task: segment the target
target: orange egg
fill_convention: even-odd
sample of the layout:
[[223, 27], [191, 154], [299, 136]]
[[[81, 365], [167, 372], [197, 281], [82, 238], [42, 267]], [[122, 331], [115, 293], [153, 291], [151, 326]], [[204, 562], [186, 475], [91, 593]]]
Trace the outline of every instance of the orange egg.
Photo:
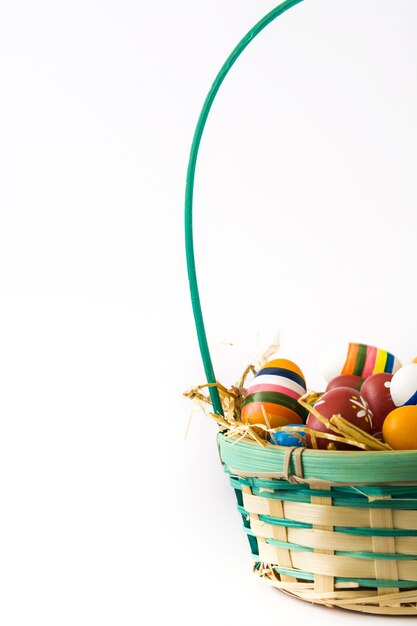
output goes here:
[[246, 423], [255, 424], [266, 424], [264, 414], [265, 411], [271, 428], [277, 428], [292, 423], [303, 423], [301, 417], [289, 408], [270, 403], [266, 403], [254, 402], [243, 407], [242, 412], [242, 421], [245, 425]]
[[407, 405], [395, 409], [388, 414], [384, 421], [382, 430], [384, 439], [393, 449], [400, 450], [417, 450], [417, 406], [413, 405]]

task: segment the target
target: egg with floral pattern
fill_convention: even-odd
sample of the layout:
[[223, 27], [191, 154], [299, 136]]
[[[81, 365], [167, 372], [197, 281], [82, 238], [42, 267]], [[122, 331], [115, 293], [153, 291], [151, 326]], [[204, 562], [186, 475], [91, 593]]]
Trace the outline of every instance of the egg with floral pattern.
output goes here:
[[366, 400], [373, 414], [373, 430], [377, 431], [382, 431], [382, 425], [387, 415], [396, 408], [391, 396], [391, 381], [394, 375], [386, 373], [378, 373], [366, 379], [361, 389], [361, 393]]
[[[314, 407], [319, 414], [329, 420], [334, 415], [340, 415], [346, 420], [355, 426], [370, 434], [372, 430], [372, 413], [364, 397], [357, 391], [351, 388], [345, 387], [338, 387], [323, 394], [315, 404]], [[318, 449], [358, 450], [359, 448], [340, 442], [327, 439], [317, 435], [315, 438]], [[310, 413], [307, 419], [306, 426], [316, 432], [337, 435], [334, 431], [321, 422], [313, 413]], [[307, 445], [314, 448], [311, 435], [307, 433]]]

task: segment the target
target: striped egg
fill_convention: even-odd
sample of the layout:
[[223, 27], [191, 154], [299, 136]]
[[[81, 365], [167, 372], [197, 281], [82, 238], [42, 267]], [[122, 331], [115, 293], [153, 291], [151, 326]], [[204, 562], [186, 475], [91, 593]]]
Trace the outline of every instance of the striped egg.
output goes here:
[[[249, 386], [242, 408], [241, 417], [243, 423], [258, 424], [269, 424], [271, 428], [277, 428], [286, 424], [299, 423], [304, 423], [308, 412], [296, 400], [306, 393], [306, 385], [304, 375], [298, 366], [290, 360], [284, 359], [276, 359], [266, 363], [256, 375]], [[265, 413], [267, 417], [265, 421]]]
[[391, 397], [396, 407], [399, 407], [405, 405], [417, 405], [417, 363], [412, 362], [404, 366], [397, 371], [392, 378], [390, 387]]
[[335, 344], [327, 348], [322, 354], [319, 363], [320, 370], [326, 381], [330, 381], [335, 377], [341, 375], [353, 375], [365, 378], [377, 373], [395, 373], [401, 366], [400, 361], [392, 354], [382, 349], [364, 344], [356, 343], [351, 343], [347, 344]]

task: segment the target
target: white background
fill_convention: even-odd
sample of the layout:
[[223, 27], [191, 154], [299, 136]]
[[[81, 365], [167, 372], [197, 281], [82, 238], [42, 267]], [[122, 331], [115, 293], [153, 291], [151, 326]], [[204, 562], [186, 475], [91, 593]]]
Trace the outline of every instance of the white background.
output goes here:
[[[243, 34], [275, 4], [265, 0], [147, 2], [122, 0], [5, 1], [0, 1], [0, 506], [0, 620], [3, 625], [120, 625], [172, 623], [249, 625], [305, 619], [312, 623], [386, 620], [309, 605], [261, 585], [251, 574], [251, 558], [231, 489], [218, 461], [214, 424], [195, 414], [185, 441], [190, 406], [180, 392], [203, 380], [188, 295], [183, 248], [183, 193], [188, 152], [199, 109], [220, 65]], [[225, 82], [216, 101], [203, 140], [196, 181], [196, 245], [202, 300], [218, 378], [230, 385], [254, 356], [281, 330], [282, 355], [297, 361], [304, 371], [310, 387], [321, 388], [316, 359], [321, 348], [334, 341], [363, 341], [389, 349], [405, 362], [417, 355], [416, 298], [417, 4], [411, 0], [306, 0], [273, 23], [244, 53]], [[225, 348], [221, 342], [235, 342], [235, 349]]]

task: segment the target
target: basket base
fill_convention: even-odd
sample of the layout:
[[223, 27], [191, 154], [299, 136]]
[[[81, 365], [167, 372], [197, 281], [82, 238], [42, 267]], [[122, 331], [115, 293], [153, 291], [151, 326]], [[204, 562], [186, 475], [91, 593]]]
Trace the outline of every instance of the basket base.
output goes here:
[[253, 571], [265, 583], [289, 595], [314, 604], [324, 605], [330, 608], [339, 608], [359, 612], [383, 615], [408, 616], [417, 615], [417, 589], [408, 589], [394, 593], [383, 593], [382, 589], [362, 588], [354, 583], [348, 583], [336, 584], [334, 591], [324, 593], [315, 591], [313, 582], [308, 582], [295, 579], [293, 581], [283, 580], [270, 564], [257, 563]]

